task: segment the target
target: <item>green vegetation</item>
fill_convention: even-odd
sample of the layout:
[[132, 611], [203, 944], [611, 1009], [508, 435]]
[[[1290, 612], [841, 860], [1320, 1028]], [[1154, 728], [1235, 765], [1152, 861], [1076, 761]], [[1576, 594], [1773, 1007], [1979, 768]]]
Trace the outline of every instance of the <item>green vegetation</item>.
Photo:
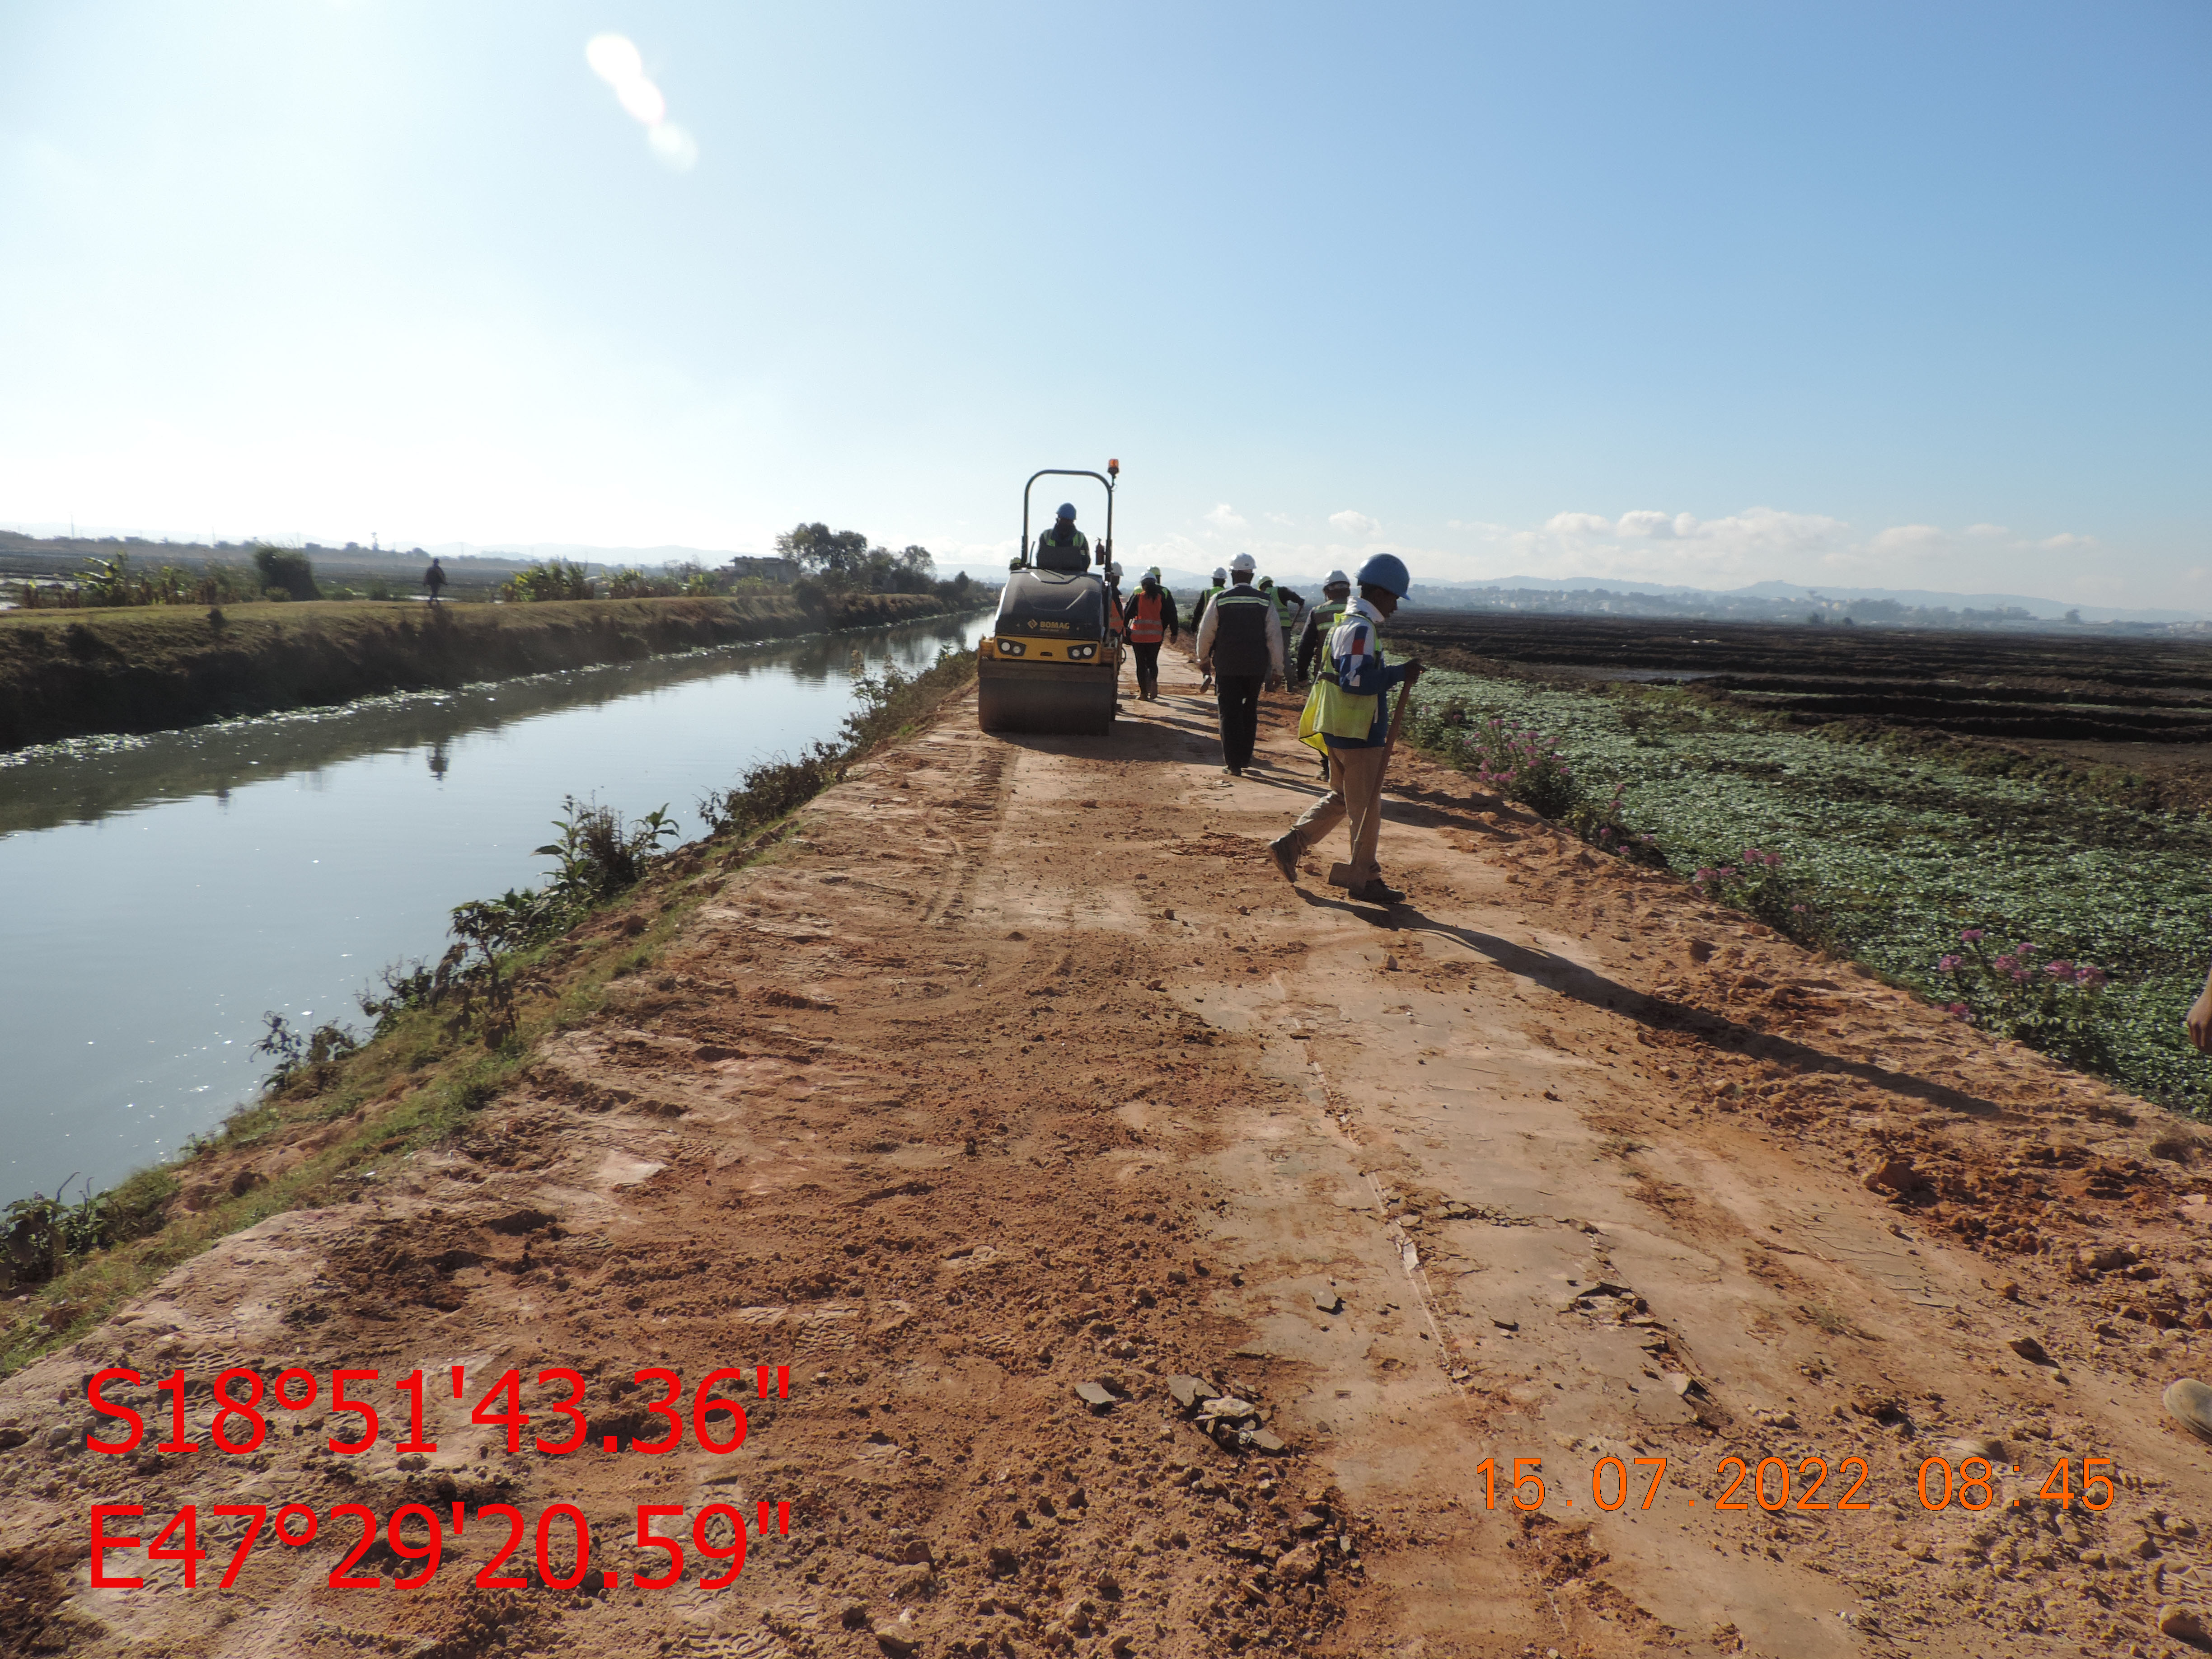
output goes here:
[[[2069, 775], [1997, 775], [1949, 752], [1866, 743], [1863, 732], [1798, 726], [1674, 687], [1552, 684], [1525, 678], [1433, 671], [1422, 679], [1412, 731], [1424, 748], [1476, 770], [1486, 722], [1541, 736], [1573, 775], [1573, 801], [1559, 814], [1597, 843], [1607, 822], [1696, 881], [1709, 898], [1742, 908], [1800, 941], [1842, 951], [1980, 1023], [2106, 1075], [2137, 1093], [2201, 1115], [2212, 1110], [2212, 1074], [2186, 1044], [2180, 1021], [2203, 980], [2212, 896], [2212, 825], [2194, 815], [2130, 807], [2094, 789], [2069, 787]], [[1523, 791], [1491, 764], [1492, 787], [1511, 797]], [[2006, 947], [1983, 960], [1974, 933]]]
[[288, 1209], [356, 1197], [389, 1161], [459, 1136], [522, 1071], [540, 1038], [591, 1019], [612, 982], [646, 969], [693, 908], [773, 842], [784, 822], [870, 748], [902, 734], [974, 678], [974, 655], [947, 647], [930, 670], [857, 677], [855, 705], [837, 745], [820, 744], [799, 761], [771, 760], [710, 797], [712, 830], [705, 840], [664, 852], [665, 811], [629, 823], [612, 810], [569, 798], [544, 854], [556, 861], [545, 886], [459, 906], [452, 915], [453, 944], [438, 966], [397, 965], [359, 1000], [374, 1028], [364, 1038], [331, 1024], [302, 1037], [274, 1015], [259, 1050], [276, 1061], [264, 1094], [174, 1164], [140, 1172], [106, 1194], [25, 1200], [5, 1212], [0, 1286], [20, 1293], [0, 1334], [0, 1376], [76, 1337], [171, 1269], [224, 1237]]
[[[583, 566], [569, 560], [556, 559], [536, 563], [511, 578], [501, 589], [502, 596], [511, 601], [532, 603], [590, 599], [596, 597], [592, 582]], [[634, 589], [643, 586], [642, 582], [629, 584]], [[642, 597], [634, 592], [621, 597]]]
[[895, 554], [886, 548], [872, 545], [865, 533], [854, 531], [831, 532], [825, 523], [803, 523], [777, 538], [777, 553], [802, 570], [800, 589], [826, 593], [864, 592], [933, 592], [951, 601], [966, 597], [970, 584], [964, 572], [942, 582], [936, 578], [933, 557], [927, 549], [913, 544]]
[[14, 592], [16, 604], [24, 610], [68, 610], [234, 605], [266, 599], [319, 599], [310, 562], [303, 552], [264, 544], [250, 546], [252, 568], [213, 561], [188, 567], [167, 562], [148, 572], [134, 568], [127, 550], [106, 556], [91, 555], [75, 580], [64, 585], [46, 585], [27, 580]]
[[253, 547], [251, 556], [265, 597], [297, 601], [314, 601], [324, 597], [317, 586], [311, 562], [304, 552], [265, 544]]

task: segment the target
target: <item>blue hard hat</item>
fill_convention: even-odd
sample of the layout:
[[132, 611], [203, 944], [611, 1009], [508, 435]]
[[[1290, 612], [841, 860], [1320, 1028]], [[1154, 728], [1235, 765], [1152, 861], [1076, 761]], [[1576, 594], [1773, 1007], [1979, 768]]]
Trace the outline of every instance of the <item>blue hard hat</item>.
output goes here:
[[1077, 516], [1077, 511], [1073, 504], [1063, 502], [1059, 507], [1056, 514], [1057, 520], [1073, 521]]
[[1410, 574], [1404, 562], [1395, 556], [1386, 553], [1376, 553], [1365, 561], [1358, 568], [1356, 579], [1360, 585], [1382, 587], [1401, 599], [1407, 596], [1410, 587]]

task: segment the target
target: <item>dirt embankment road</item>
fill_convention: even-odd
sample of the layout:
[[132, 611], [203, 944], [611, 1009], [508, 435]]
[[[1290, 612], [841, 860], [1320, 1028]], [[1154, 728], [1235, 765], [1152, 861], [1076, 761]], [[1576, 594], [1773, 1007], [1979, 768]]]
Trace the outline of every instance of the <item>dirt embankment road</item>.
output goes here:
[[[1401, 769], [1383, 855], [1413, 900], [1389, 914], [1280, 879], [1261, 850], [1312, 792], [1277, 701], [1258, 772], [1224, 777], [1187, 661], [1170, 659], [1166, 693], [1102, 740], [985, 738], [964, 703], [821, 799], [772, 860], [709, 885], [677, 945], [597, 1023], [563, 1036], [451, 1152], [381, 1170], [360, 1203], [277, 1218], [194, 1261], [110, 1326], [0, 1389], [0, 1417], [27, 1437], [0, 1455], [1, 1646], [104, 1654], [1024, 1654], [1762, 1655], [2182, 1653], [2157, 1625], [2201, 1583], [2212, 1457], [2161, 1418], [2159, 1391], [2204, 1359], [2206, 1204], [2194, 1131], [1698, 903], [1680, 882], [1612, 864], [1414, 760]], [[86, 1375], [112, 1363], [210, 1376], [223, 1364], [423, 1370], [432, 1454], [400, 1456], [388, 1383], [384, 1439], [351, 1458], [286, 1414], [253, 1456], [104, 1456], [81, 1450]], [[589, 1380], [589, 1439], [659, 1434], [633, 1370], [789, 1364], [790, 1398], [758, 1402], [738, 1452], [507, 1454], [503, 1427], [470, 1422], [442, 1380], [569, 1365]], [[596, 1535], [592, 1581], [571, 1592], [472, 1588], [504, 1525], [475, 1518], [425, 1590], [329, 1589], [364, 1506], [380, 1523], [406, 1503], [577, 1506]], [[107, 1559], [146, 1589], [91, 1586], [85, 1516], [90, 1504], [309, 1504], [326, 1516], [312, 1547], [260, 1546], [228, 1593], [209, 1586], [245, 1522], [204, 1523], [201, 1588], [127, 1550]], [[640, 1504], [757, 1510], [788, 1501], [790, 1533], [757, 1540], [733, 1588], [603, 1589], [598, 1565], [653, 1571], [628, 1546]], [[1209, 1440], [1170, 1388], [1184, 1373], [1284, 1450]], [[1995, 1479], [1926, 1509], [1916, 1485], [1926, 1461], [1984, 1458]], [[1516, 1462], [1539, 1459], [1543, 1503], [1514, 1508]], [[2109, 1508], [2083, 1507], [2083, 1458], [2115, 1478]], [[1120, 1402], [1094, 1413], [1072, 1390], [1102, 1380]], [[407, 1564], [373, 1551], [354, 1569], [391, 1578]], [[2071, 1502], [2039, 1495], [2067, 1459]]]

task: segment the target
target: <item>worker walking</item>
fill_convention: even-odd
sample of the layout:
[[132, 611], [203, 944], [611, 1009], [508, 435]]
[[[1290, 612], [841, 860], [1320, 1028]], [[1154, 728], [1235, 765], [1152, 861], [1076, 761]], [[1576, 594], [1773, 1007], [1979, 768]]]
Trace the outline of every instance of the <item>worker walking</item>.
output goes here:
[[439, 603], [442, 588], [447, 585], [447, 578], [438, 558], [434, 556], [422, 580], [422, 585], [428, 590], [428, 603], [434, 606]]
[[1123, 611], [1134, 658], [1140, 700], [1158, 700], [1158, 657], [1163, 640], [1178, 640], [1180, 629], [1173, 596], [1161, 586], [1159, 568], [1148, 568]]
[[[1228, 585], [1228, 573], [1225, 568], [1218, 567], [1212, 572], [1212, 585], [1202, 592], [1195, 600], [1189, 621], [1194, 641], [1205, 614], [1213, 600]], [[1212, 688], [1212, 675], [1203, 674], [1200, 689], [1201, 693]]]
[[1256, 587], [1271, 599], [1275, 609], [1277, 623], [1280, 630], [1284, 658], [1284, 672], [1287, 680], [1293, 628], [1304, 603], [1303, 597], [1293, 591], [1277, 586], [1271, 576], [1259, 580]]
[[1410, 575], [1403, 562], [1390, 554], [1375, 554], [1359, 568], [1358, 599], [1351, 599], [1330, 634], [1327, 651], [1299, 723], [1300, 739], [1326, 752], [1331, 790], [1268, 848], [1277, 866], [1295, 885], [1299, 858], [1349, 815], [1352, 848], [1350, 890], [1353, 897], [1376, 903], [1398, 903], [1405, 894], [1383, 884], [1376, 857], [1381, 817], [1381, 799], [1390, 720], [1389, 689], [1401, 684], [1410, 689], [1422, 671], [1417, 659], [1393, 668], [1384, 661], [1380, 629], [1410, 588]]
[[1340, 568], [1329, 571], [1323, 583], [1323, 601], [1310, 608], [1297, 640], [1293, 659], [1296, 681], [1310, 681], [1314, 669], [1338, 618], [1344, 613], [1349, 600], [1351, 589], [1350, 578]]
[[1239, 554], [1230, 564], [1233, 584], [1218, 593], [1206, 607], [1194, 642], [1200, 669], [1215, 680], [1225, 772], [1240, 777], [1250, 764], [1256, 740], [1259, 699], [1263, 688], [1279, 684], [1285, 671], [1282, 641], [1272, 601], [1250, 583], [1256, 562], [1249, 554]]
[[[1334, 625], [1346, 609], [1350, 595], [1350, 579], [1341, 568], [1330, 570], [1323, 583], [1324, 601], [1310, 608], [1300, 632], [1293, 659], [1293, 684], [1310, 684]], [[1325, 780], [1328, 775], [1328, 762], [1325, 750], [1319, 757], [1320, 775]]]

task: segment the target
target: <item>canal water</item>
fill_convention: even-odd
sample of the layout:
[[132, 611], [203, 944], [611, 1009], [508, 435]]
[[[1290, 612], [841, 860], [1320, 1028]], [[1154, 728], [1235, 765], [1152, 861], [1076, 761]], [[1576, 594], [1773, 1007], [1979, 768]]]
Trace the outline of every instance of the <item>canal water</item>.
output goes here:
[[550, 861], [532, 850], [556, 838], [551, 821], [571, 793], [635, 817], [665, 805], [689, 840], [702, 831], [696, 802], [762, 760], [834, 738], [851, 705], [854, 672], [926, 668], [943, 646], [972, 644], [988, 615], [776, 644], [744, 646], [131, 738], [76, 740], [0, 757], [0, 1204], [88, 1180], [95, 1190], [175, 1152], [252, 1096], [271, 1062], [252, 1050], [273, 1012], [302, 1031], [329, 1020], [364, 1026], [354, 997], [388, 964], [440, 956], [453, 906], [541, 881]]

